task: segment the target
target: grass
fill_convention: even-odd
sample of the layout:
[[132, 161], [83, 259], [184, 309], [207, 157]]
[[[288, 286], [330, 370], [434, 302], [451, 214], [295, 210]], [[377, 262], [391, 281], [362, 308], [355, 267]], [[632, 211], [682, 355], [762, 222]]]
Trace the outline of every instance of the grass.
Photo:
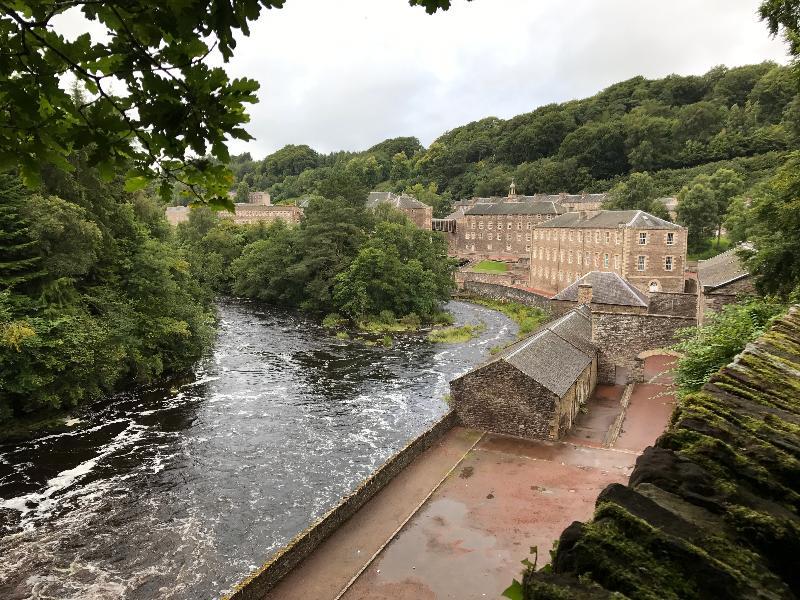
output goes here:
[[502, 301], [479, 298], [470, 298], [469, 301], [501, 312], [517, 323], [519, 327], [518, 334], [518, 338], [522, 338], [538, 328], [540, 324], [546, 320], [548, 316], [546, 312], [542, 309], [511, 301]]
[[507, 264], [503, 262], [487, 260], [483, 260], [472, 267], [471, 271], [479, 273], [500, 274], [507, 272], [508, 268]]
[[706, 249], [697, 252], [687, 253], [687, 260], [693, 261], [698, 260], [707, 260], [730, 249], [732, 245], [730, 239], [725, 236], [721, 236], [719, 247], [717, 247], [717, 240], [715, 235], [707, 240], [707, 245]]
[[455, 327], [447, 327], [431, 331], [427, 337], [428, 341], [436, 343], [462, 343], [470, 340], [487, 327], [482, 323], [477, 325], [466, 325]]

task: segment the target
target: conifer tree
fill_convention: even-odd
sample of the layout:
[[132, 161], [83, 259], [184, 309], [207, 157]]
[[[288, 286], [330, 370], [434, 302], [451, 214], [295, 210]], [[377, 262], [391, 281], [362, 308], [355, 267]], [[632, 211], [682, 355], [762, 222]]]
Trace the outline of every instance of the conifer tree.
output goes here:
[[25, 199], [26, 193], [22, 185], [9, 175], [1, 175], [0, 180], [0, 290], [14, 289], [18, 292], [28, 292], [35, 281], [44, 275], [40, 267], [41, 259], [37, 250], [36, 243], [31, 237], [28, 224], [22, 215], [21, 206]]

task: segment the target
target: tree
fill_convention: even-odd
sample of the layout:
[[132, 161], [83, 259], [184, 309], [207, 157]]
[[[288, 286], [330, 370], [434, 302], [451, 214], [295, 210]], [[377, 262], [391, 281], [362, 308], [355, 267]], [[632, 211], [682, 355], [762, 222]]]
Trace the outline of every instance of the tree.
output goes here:
[[36, 242], [30, 230], [30, 221], [24, 218], [23, 210], [27, 195], [20, 185], [8, 176], [0, 174], [0, 233], [0, 286], [2, 290], [23, 289], [29, 286], [35, 281], [42, 278], [44, 274], [41, 267], [41, 257], [37, 251]]
[[404, 193], [411, 195], [421, 202], [430, 206], [433, 208], [433, 214], [434, 218], [442, 218], [446, 216], [451, 212], [452, 206], [449, 195], [441, 195], [437, 193], [437, 186], [435, 182], [431, 182], [426, 186], [420, 183], [405, 188]]
[[715, 227], [717, 215], [717, 203], [714, 191], [708, 183], [706, 176], [697, 177], [691, 186], [686, 186], [679, 192], [678, 217], [679, 222], [688, 228], [687, 244], [690, 251], [699, 251], [707, 246], [707, 241]]
[[235, 197], [235, 203], [249, 203], [249, 199], [250, 189], [248, 184], [244, 180], [238, 184]]
[[744, 182], [738, 173], [730, 169], [721, 168], [716, 171], [711, 176], [709, 180], [709, 184], [713, 190], [716, 204], [716, 213], [715, 220], [717, 228], [717, 246], [719, 249], [722, 225], [729, 208], [732, 199], [743, 191], [744, 186]]
[[754, 246], [755, 251], [745, 253], [749, 269], [756, 277], [757, 286], [764, 292], [775, 293], [785, 296], [800, 285], [800, 153], [795, 152], [790, 159], [753, 197], [751, 207], [748, 213], [751, 222], [748, 228], [749, 237]]
[[[168, 198], [176, 181], [196, 199], [231, 208], [226, 192], [232, 185], [226, 139], [252, 140], [244, 128], [249, 119], [244, 106], [257, 101], [258, 84], [252, 79], [230, 79], [222, 67], [211, 67], [206, 60], [215, 52], [225, 63], [232, 57], [237, 34], [249, 35], [249, 22], [258, 19], [263, 9], [281, 8], [286, 0], [235, 0], [212, 4], [198, 0], [174, 3], [131, 0], [122, 3], [79, 0], [69, 2], [21, 0], [0, 4], [0, 46], [4, 51], [0, 87], [0, 170], [19, 166], [26, 183], [33, 186], [40, 184], [40, 165], [49, 164], [70, 170], [69, 154], [76, 148], [94, 146], [89, 161], [109, 181], [116, 171], [126, 172], [128, 191], [144, 188], [155, 175], [162, 176], [161, 197]], [[88, 32], [70, 41], [55, 28], [58, 16], [76, 7], [87, 20], [103, 25], [105, 35], [92, 37]], [[88, 99], [77, 106], [61, 79], [68, 72], [88, 93]], [[450, 8], [450, 0], [409, 0], [430, 13]]]

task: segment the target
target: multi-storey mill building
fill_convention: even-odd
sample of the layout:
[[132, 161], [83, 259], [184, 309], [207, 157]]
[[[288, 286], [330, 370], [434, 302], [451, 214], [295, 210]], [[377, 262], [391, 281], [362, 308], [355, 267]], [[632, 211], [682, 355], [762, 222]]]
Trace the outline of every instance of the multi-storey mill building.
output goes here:
[[533, 232], [530, 267], [531, 287], [549, 294], [556, 294], [590, 271], [605, 271], [617, 273], [642, 291], [683, 292], [686, 255], [686, 228], [638, 210], [613, 211], [612, 210], [569, 212], [537, 225]]

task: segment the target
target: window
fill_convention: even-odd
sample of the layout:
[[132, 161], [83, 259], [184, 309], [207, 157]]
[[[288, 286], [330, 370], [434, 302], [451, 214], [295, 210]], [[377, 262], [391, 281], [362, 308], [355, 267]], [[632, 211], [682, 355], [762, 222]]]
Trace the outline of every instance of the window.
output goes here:
[[569, 241], [573, 241], [573, 232], [574, 231], [570, 230], [568, 236]]
[[665, 259], [664, 267], [666, 271], [672, 271], [673, 269], [673, 257], [671, 256], [666, 256]]
[[565, 250], [561, 249], [560, 252], [559, 260], [562, 262], [564, 261], [564, 251]]
[[544, 276], [546, 279], [549, 278], [549, 267], [545, 267], [544, 272]]
[[506, 239], [510, 241], [512, 238], [512, 233], [511, 235], [510, 233], [506, 235]]
[[488, 244], [487, 245], [487, 250], [491, 251], [492, 249], [492, 244], [490, 243]]
[[647, 233], [645, 232], [640, 232], [638, 241], [639, 245], [645, 245], [647, 242]]
[[558, 280], [561, 281], [563, 280], [563, 275], [562, 271], [559, 270], [558, 273]]
[[522, 229], [522, 222], [518, 222], [517, 225], [517, 229], [520, 230]]
[[471, 223], [471, 229], [475, 229], [476, 225], [474, 219]]
[[509, 244], [507, 244], [506, 247], [506, 251], [510, 251], [512, 250], [512, 246]]
[[577, 234], [577, 241], [580, 242], [582, 241], [582, 232], [578, 231]]
[[542, 260], [543, 258], [543, 248], [541, 247], [539, 247], [539, 259]]
[[494, 224], [493, 221], [489, 221], [488, 224], [488, 229], [493, 229]]
[[584, 264], [588, 267], [590, 264], [590, 252], [586, 251], [584, 257]]
[[600, 233], [599, 231], [595, 231], [594, 234], [594, 241], [597, 245], [600, 241]]
[[528, 233], [526, 235], [526, 241], [530, 242], [531, 240], [531, 235], [532, 234]]
[[478, 239], [483, 239], [483, 232], [480, 232], [478, 235]]
[[530, 252], [531, 248], [531, 245], [529, 244], [525, 246], [525, 250], [526, 252]]
[[526, 225], [526, 229], [529, 230], [531, 230], [532, 226], [531, 222], [529, 221]]
[[577, 264], [580, 265], [582, 264], [582, 256], [581, 252], [576, 252]]
[[569, 250], [568, 253], [568, 264], [572, 264], [573, 256], [573, 254], [572, 250]]
[[674, 245], [674, 233], [669, 231], [666, 235], [666, 245]]
[[615, 241], [616, 245], [619, 245], [621, 243], [622, 233], [619, 231], [618, 230], [615, 234]]
[[478, 226], [480, 230], [484, 229], [484, 224], [482, 221], [478, 223]]
[[546, 260], [550, 261], [550, 250], [548, 247], [545, 252]]
[[562, 230], [561, 232], [561, 236], [560, 236], [562, 241], [564, 241], [566, 238], [566, 232]]
[[605, 234], [605, 243], [608, 244], [610, 243], [610, 232], [606, 231]]
[[615, 270], [619, 270], [620, 264], [620, 259], [619, 255], [614, 255], [614, 268]]
[[512, 222], [508, 222], [507, 225], [507, 229], [510, 230], [512, 229], [513, 224]]
[[604, 253], [603, 256], [603, 267], [605, 268], [609, 268], [609, 255], [608, 253]]
[[656, 280], [650, 282], [648, 287], [650, 292], [658, 292], [660, 287], [658, 281], [654, 281]]
[[599, 267], [599, 264], [600, 256], [598, 252], [597, 251], [594, 255], [594, 263], [593, 263], [595, 268]]
[[546, 240], [550, 241], [550, 232], [549, 229], [546, 233]]
[[637, 256], [637, 271], [644, 271], [645, 269], [646, 262], [646, 258], [647, 257], [641, 255]]
[[521, 241], [522, 239], [522, 235], [521, 233], [517, 233], [516, 236], [517, 241]]

